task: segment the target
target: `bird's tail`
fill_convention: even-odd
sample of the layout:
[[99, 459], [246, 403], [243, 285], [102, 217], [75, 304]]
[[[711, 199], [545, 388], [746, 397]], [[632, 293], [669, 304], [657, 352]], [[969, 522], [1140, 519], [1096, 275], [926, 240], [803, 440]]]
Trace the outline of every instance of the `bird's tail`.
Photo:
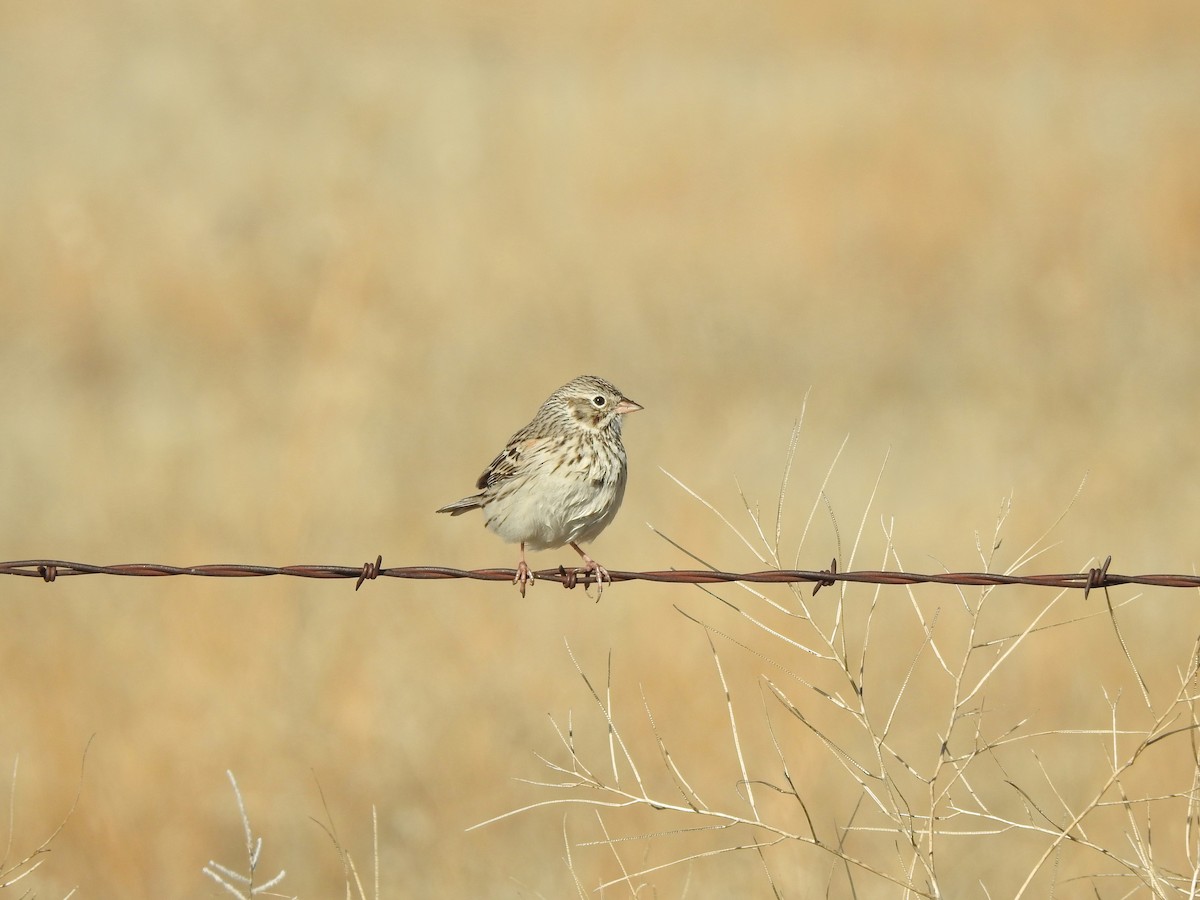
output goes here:
[[483, 494], [477, 494], [461, 499], [436, 510], [436, 513], [447, 513], [453, 516], [456, 516], [483, 506]]

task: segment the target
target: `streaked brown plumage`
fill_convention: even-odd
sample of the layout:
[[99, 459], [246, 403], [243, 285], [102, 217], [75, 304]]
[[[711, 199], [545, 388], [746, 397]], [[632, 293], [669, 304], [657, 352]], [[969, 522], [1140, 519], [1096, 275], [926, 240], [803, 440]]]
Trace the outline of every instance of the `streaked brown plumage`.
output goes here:
[[476, 482], [479, 492], [436, 510], [454, 515], [481, 508], [488, 528], [510, 543], [520, 543], [520, 557], [515, 580], [523, 596], [533, 577], [524, 558], [526, 546], [536, 551], [570, 545], [584, 559], [584, 572], [595, 572], [600, 591], [609, 573], [578, 546], [580, 542], [593, 541], [614, 518], [623, 500], [627, 474], [627, 460], [620, 434], [623, 415], [643, 409], [609, 382], [595, 376], [580, 376], [553, 392], [526, 426], [516, 432]]

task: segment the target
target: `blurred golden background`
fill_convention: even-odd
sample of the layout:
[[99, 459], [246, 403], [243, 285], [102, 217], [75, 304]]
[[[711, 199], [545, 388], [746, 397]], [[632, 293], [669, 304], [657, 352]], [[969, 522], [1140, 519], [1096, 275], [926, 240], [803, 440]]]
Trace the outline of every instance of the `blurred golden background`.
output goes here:
[[[514, 566], [517, 556], [470, 518], [435, 517], [432, 510], [467, 493], [482, 467], [555, 387], [581, 372], [606, 376], [646, 408], [625, 423], [632, 474], [623, 512], [592, 550], [609, 569], [691, 567], [647, 522], [724, 570], [761, 568], [732, 533], [658, 470], [669, 470], [748, 530], [737, 487], [772, 520], [789, 434], [811, 390], [785, 517], [784, 557], [794, 556], [803, 522], [843, 438], [850, 437], [827, 491], [838, 529], [821, 506], [798, 562], [808, 569], [846, 560], [884, 456], [890, 453], [857, 567], [883, 565], [880, 519], [893, 521], [900, 559], [912, 570], [977, 570], [1003, 497], [1014, 495], [1000, 567], [1053, 523], [1087, 473], [1087, 486], [1032, 571], [1079, 571], [1112, 552], [1114, 572], [1192, 572], [1200, 533], [1195, 396], [1200, 372], [1200, 7], [1193, 3], [817, 4], [292, 3], [288, 4], [101, 2], [8, 4], [0, 12], [0, 317], [8, 414], [0, 447], [1, 558], [51, 557], [98, 563], [360, 563], [382, 552], [385, 565]], [[599, 603], [544, 583], [523, 600], [505, 584], [375, 581], [354, 594], [347, 582], [86, 578], [2, 581], [0, 771], [17, 759], [15, 850], [42, 839], [69, 807], [90, 735], [80, 806], [29, 885], [47, 896], [219, 896], [199, 868], [212, 859], [236, 865], [243, 837], [224, 770], [236, 773], [269, 870], [288, 869], [281, 891], [311, 897], [345, 893], [338, 854], [311, 817], [332, 822], [362, 871], [370, 863], [371, 805], [377, 806], [384, 896], [569, 896], [562, 809], [538, 811], [474, 832], [467, 826], [545, 796], [511, 777], [542, 777], [531, 752], [554, 752], [553, 717], [590, 709], [563, 637], [599, 684], [612, 653], [615, 688], [635, 719], [646, 696], [675, 715], [673, 753], [700, 765], [725, 712], [704, 635], [673, 608], [719, 623], [723, 608], [696, 587], [619, 584]], [[1130, 685], [1109, 625], [1094, 629], [1111, 665], [1080, 677], [1078, 649], [1045, 644], [1014, 675], [1046, 710], [1075, 710], [1080, 726], [1103, 726], [1103, 689]], [[1135, 651], [1157, 654], [1168, 675], [1200, 628], [1193, 594], [1157, 590], [1136, 606]], [[767, 895], [758, 858], [743, 853], [645, 878], [666, 896]], [[573, 851], [585, 887], [620, 874], [611, 853]], [[761, 661], [726, 649], [752, 719]], [[829, 857], [783, 879], [798, 896], [825, 883]], [[1045, 593], [1011, 591], [992, 601], [1041, 605]], [[533, 555], [535, 568], [573, 562], [571, 551]], [[709, 782], [736, 798], [724, 757]], [[594, 834], [594, 817], [568, 812], [567, 828]], [[951, 591], [917, 593], [931, 602], [958, 603]]]

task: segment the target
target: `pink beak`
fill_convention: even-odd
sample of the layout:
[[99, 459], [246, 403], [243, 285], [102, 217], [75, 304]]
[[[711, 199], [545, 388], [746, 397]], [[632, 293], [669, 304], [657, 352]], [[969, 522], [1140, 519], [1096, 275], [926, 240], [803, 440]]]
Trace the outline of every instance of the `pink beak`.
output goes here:
[[616, 413], [622, 415], [638, 411], [644, 409], [641, 405], [627, 398], [622, 398], [616, 408]]

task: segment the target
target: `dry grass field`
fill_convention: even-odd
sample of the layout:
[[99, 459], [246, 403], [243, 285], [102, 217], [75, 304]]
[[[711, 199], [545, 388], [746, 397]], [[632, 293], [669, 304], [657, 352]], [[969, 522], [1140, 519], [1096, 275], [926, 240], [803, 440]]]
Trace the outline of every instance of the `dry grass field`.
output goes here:
[[[0, 372], [7, 404], [0, 449], [0, 558], [193, 564], [222, 562], [514, 566], [517, 555], [471, 519], [434, 516], [434, 508], [466, 494], [483, 465], [554, 387], [582, 372], [606, 376], [646, 408], [626, 422], [632, 474], [623, 512], [592, 549], [610, 569], [695, 566], [650, 526], [712, 565], [735, 572], [766, 568], [726, 524], [661, 471], [677, 476], [763, 550], [742, 493], [772, 543], [792, 425], [804, 414], [781, 518], [780, 563], [808, 568], [1008, 569], [1036, 544], [1022, 572], [1078, 572], [1113, 554], [1113, 572], [1193, 572], [1200, 546], [1200, 352], [1200, 6], [1192, 2], [838, 3], [259, 3], [48, 2], [0, 7]], [[12, 812], [6, 876], [76, 807], [37, 869], [0, 896], [230, 897], [200, 870], [212, 860], [245, 872], [245, 836], [226, 770], [234, 772], [262, 852], [256, 884], [284, 868], [281, 896], [346, 897], [348, 880], [330, 829], [353, 860], [366, 897], [391, 897], [904, 897], [903, 882], [935, 896], [1054, 897], [1186, 896], [1198, 849], [1185, 796], [1194, 786], [1196, 742], [1186, 730], [1150, 745], [1107, 791], [1112, 771], [1158, 728], [1186, 728], [1200, 609], [1193, 591], [1114, 589], [1122, 647], [1101, 593], [853, 586], [819, 593], [623, 583], [595, 603], [581, 590], [468, 582], [336, 581], [85, 578], [0, 579], [0, 799]], [[602, 786], [563, 791], [521, 782], [561, 780], [536, 755], [568, 769], [567, 723], [579, 756]], [[614, 759], [622, 788], [683, 809], [611, 808]], [[535, 568], [573, 562], [571, 550], [534, 555]], [[774, 841], [774, 845], [667, 864], [693, 854]], [[480, 827], [471, 826], [534, 803], [569, 798]], [[610, 705], [619, 745], [587, 685]], [[704, 807], [758, 824], [699, 816]]]

